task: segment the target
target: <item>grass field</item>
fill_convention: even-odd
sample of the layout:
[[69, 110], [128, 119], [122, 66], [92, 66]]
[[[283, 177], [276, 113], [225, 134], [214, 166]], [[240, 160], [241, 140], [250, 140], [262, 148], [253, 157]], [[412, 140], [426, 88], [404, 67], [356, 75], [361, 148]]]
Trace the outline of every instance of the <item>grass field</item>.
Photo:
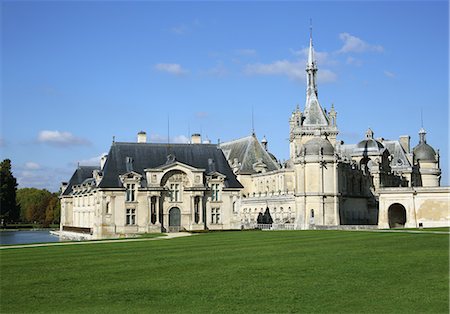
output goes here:
[[98, 313], [125, 312], [129, 313], [152, 312], [172, 313], [176, 312], [193, 313], [217, 312], [230, 313], [268, 312], [272, 313], [313, 312], [328, 312], [415, 313], [419, 312], [449, 313], [449, 235], [330, 231], [257, 231], [252, 232], [227, 232], [203, 234], [176, 239], [136, 242], [110, 243], [18, 249], [5, 249], [1, 251], [1, 312], [59, 312]]

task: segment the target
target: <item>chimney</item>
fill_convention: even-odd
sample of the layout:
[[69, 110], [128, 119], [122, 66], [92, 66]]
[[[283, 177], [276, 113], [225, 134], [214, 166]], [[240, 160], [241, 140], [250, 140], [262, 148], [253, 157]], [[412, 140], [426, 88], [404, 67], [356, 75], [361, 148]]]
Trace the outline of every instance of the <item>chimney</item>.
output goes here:
[[191, 140], [191, 144], [201, 144], [201, 135], [197, 133], [193, 134], [192, 133]]
[[406, 153], [410, 153], [410, 136], [406, 135], [402, 135], [404, 136], [400, 136], [399, 139], [400, 144], [405, 151]]
[[137, 142], [140, 143], [146, 143], [147, 141], [147, 139], [146, 132], [142, 131], [140, 131], [137, 136]]
[[105, 155], [102, 156], [100, 161], [101, 169], [102, 171], [107, 160], [107, 156], [109, 156], [105, 154]]

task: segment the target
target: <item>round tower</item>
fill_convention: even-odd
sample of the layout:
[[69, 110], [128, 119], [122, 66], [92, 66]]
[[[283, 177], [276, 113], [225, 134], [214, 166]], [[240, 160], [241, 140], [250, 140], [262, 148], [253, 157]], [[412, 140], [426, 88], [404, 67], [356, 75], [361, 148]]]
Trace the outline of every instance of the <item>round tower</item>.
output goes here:
[[413, 160], [415, 171], [415, 175], [414, 186], [435, 187], [440, 186], [441, 171], [439, 163], [439, 152], [436, 152], [435, 149], [426, 142], [426, 132], [422, 127], [419, 132], [419, 143], [413, 150]]
[[299, 210], [298, 223], [303, 229], [315, 228], [315, 226], [324, 226], [339, 225], [339, 217], [337, 193], [337, 165], [335, 157], [335, 149], [329, 140], [316, 134], [313, 138], [306, 142], [301, 148], [297, 163], [295, 165], [296, 179], [296, 203]]

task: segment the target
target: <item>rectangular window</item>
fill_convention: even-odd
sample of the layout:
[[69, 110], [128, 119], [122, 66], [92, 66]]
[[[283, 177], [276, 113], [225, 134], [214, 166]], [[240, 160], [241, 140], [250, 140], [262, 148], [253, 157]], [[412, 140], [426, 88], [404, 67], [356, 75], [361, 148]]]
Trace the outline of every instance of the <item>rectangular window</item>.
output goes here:
[[128, 208], [127, 210], [126, 208], [126, 225], [134, 225], [136, 224], [136, 220], [135, 209]]
[[212, 208], [211, 211], [211, 224], [219, 224], [220, 222], [220, 208]]
[[218, 201], [220, 200], [219, 189], [219, 184], [213, 184], [211, 185], [212, 191], [212, 201]]
[[169, 192], [170, 194], [170, 201], [174, 202], [178, 202], [180, 199], [180, 188], [179, 184], [172, 184], [171, 183]]
[[127, 184], [126, 187], [126, 201], [129, 202], [134, 202], [135, 200], [135, 184]]

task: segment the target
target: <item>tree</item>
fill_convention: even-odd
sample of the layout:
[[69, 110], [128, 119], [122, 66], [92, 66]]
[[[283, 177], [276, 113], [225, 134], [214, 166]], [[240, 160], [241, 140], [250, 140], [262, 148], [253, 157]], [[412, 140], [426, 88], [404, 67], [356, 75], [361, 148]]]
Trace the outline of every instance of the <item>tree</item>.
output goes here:
[[264, 213], [260, 212], [257, 218], [257, 223], [259, 224], [263, 224], [263, 214]]
[[45, 211], [45, 225], [47, 225], [59, 223], [60, 217], [60, 204], [58, 196], [58, 193], [52, 193]]
[[7, 221], [17, 221], [19, 218], [19, 209], [16, 203], [17, 180], [13, 175], [11, 171], [11, 160], [5, 158], [0, 164], [0, 219]]
[[46, 220], [46, 213], [49, 203], [52, 198], [52, 193], [44, 189], [42, 190], [34, 188], [24, 188], [17, 191], [17, 202], [20, 206], [21, 215], [22, 221], [34, 223], [35, 222], [39, 223], [44, 224]]
[[270, 207], [267, 207], [265, 213], [264, 213], [262, 221], [263, 221], [263, 224], [272, 224], [273, 222], [273, 220], [270, 213], [269, 208]]

